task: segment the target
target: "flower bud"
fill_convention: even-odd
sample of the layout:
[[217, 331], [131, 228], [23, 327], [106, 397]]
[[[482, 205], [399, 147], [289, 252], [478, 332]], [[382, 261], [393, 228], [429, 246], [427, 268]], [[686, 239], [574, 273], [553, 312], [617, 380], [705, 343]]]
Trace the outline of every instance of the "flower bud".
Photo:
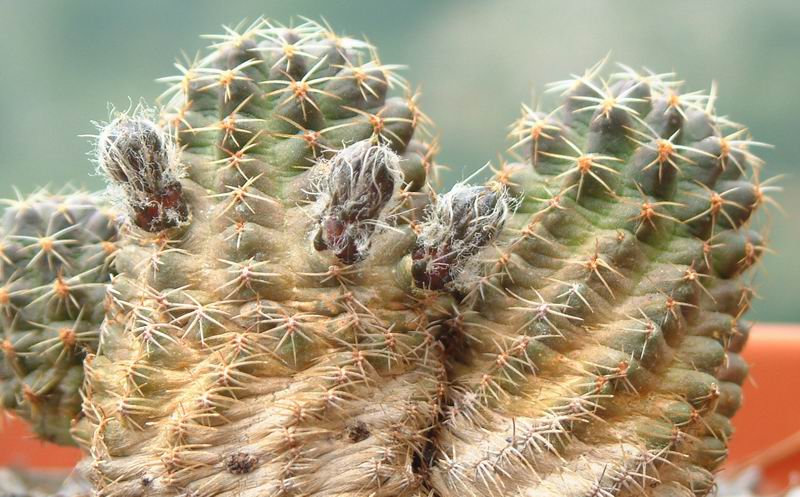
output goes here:
[[431, 289], [442, 289], [449, 285], [465, 267], [470, 257], [492, 242], [500, 232], [508, 216], [510, 201], [504, 187], [471, 186], [458, 183], [451, 191], [441, 196], [436, 203], [429, 208], [414, 250], [412, 254], [412, 274], [418, 286]]
[[371, 237], [380, 220], [381, 212], [391, 199], [396, 185], [399, 183], [398, 157], [386, 145], [375, 145], [367, 141], [359, 141], [339, 151], [327, 164], [330, 169], [321, 189], [324, 205], [319, 223], [320, 227], [315, 244], [317, 250], [331, 250], [339, 259], [348, 264], [356, 263], [366, 257]]
[[188, 210], [178, 178], [179, 172], [173, 143], [156, 124], [146, 117], [123, 114], [102, 128], [97, 145], [97, 158], [99, 165], [111, 184], [121, 189], [124, 194], [123, 202], [129, 212], [131, 222], [148, 232], [156, 232], [185, 224], [189, 217]]

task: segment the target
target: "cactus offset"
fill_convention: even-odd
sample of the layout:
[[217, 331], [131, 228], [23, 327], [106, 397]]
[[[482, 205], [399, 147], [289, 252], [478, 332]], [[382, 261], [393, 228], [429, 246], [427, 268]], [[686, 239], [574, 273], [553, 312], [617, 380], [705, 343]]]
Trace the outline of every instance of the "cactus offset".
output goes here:
[[0, 360], [0, 397], [2, 407], [13, 411], [30, 421], [34, 432], [41, 438], [63, 444], [72, 443], [69, 433], [71, 420], [81, 409], [82, 362], [86, 352], [96, 350], [99, 327], [104, 317], [104, 297], [112, 268], [111, 261], [116, 250], [117, 231], [112, 214], [93, 197], [83, 193], [52, 194], [42, 191], [27, 198], [8, 202], [0, 227], [0, 321], [3, 330], [2, 353]]
[[740, 277], [765, 250], [761, 235], [749, 227], [749, 219], [770, 189], [757, 183], [761, 162], [750, 151], [745, 129], [715, 117], [712, 98], [681, 94], [668, 76], [641, 76], [628, 69], [605, 80], [598, 76], [599, 66], [578, 77], [553, 86], [562, 96], [550, 114], [525, 107], [512, 132], [520, 159], [499, 169], [494, 179], [522, 201], [493, 246], [478, 256], [482, 262], [457, 312], [459, 346], [448, 357], [448, 403], [434, 441], [438, 452], [430, 462], [430, 485], [439, 496], [472, 495], [607, 496], [643, 494], [658, 496], [706, 495], [713, 489], [713, 473], [724, 460], [732, 430], [729, 420], [739, 406], [747, 367], [739, 355], [749, 328], [739, 319], [749, 306], [751, 291]]
[[752, 296], [743, 275], [766, 249], [750, 218], [773, 188], [758, 181], [762, 164], [745, 129], [715, 115], [713, 97], [681, 92], [669, 75], [640, 75], [628, 69], [601, 79], [601, 65], [552, 88], [562, 94], [549, 113], [526, 108], [512, 130], [514, 161], [504, 163], [486, 186], [459, 184], [445, 194], [432, 192], [434, 145], [425, 141], [425, 118], [404, 83], [367, 43], [338, 36], [311, 21], [292, 28], [261, 21], [215, 38], [211, 54], [179, 69], [158, 117], [142, 109], [113, 116], [101, 129], [96, 157], [126, 215], [98, 351], [86, 358], [83, 415], [72, 434], [91, 457], [85, 469], [99, 496], [309, 495], [346, 496], [543, 496], [706, 495], [713, 489], [713, 473], [724, 459], [747, 367], [739, 355], [749, 329], [741, 319]]

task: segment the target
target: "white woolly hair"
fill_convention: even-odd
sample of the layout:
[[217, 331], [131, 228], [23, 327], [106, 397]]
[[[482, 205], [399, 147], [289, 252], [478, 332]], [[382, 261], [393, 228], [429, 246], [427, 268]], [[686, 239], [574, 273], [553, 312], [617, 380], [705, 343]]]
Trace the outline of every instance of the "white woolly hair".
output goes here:
[[[343, 148], [330, 158], [320, 161], [314, 168], [313, 192], [317, 196], [313, 208], [314, 218], [322, 220], [325, 216], [361, 208], [366, 196], [378, 190], [376, 173], [386, 172], [393, 181], [392, 191], [385, 195], [369, 200], [378, 211], [347, 226], [349, 238], [355, 240], [358, 252], [365, 252], [376, 229], [390, 227], [385, 221], [384, 213], [391, 209], [393, 200], [397, 198], [396, 194], [402, 184], [403, 176], [400, 166], [400, 157], [386, 144], [373, 142], [368, 139], [353, 143]], [[345, 247], [329, 246], [334, 252]], [[361, 162], [361, 167], [354, 167], [357, 161]], [[345, 236], [339, 240], [344, 242]]]
[[[454, 227], [458, 224], [463, 224], [464, 219], [458, 219], [454, 212], [454, 206], [458, 201], [474, 196], [478, 193], [487, 189], [483, 186], [474, 186], [464, 183], [457, 183], [450, 191], [439, 196], [436, 202], [428, 208], [427, 218], [419, 237], [420, 243], [426, 247], [438, 246], [452, 238], [454, 233]], [[475, 248], [474, 243], [488, 230], [494, 230], [495, 234], [492, 238], [499, 232], [511, 213], [513, 202], [504, 186], [492, 186], [491, 191], [497, 195], [497, 201], [488, 212], [480, 212], [478, 203], [473, 204], [473, 216], [467, 221], [465, 236], [452, 240], [453, 250], [460, 252], [469, 251]]]
[[[141, 103], [124, 111], [112, 110], [109, 122], [94, 122], [99, 132], [94, 138], [93, 160], [96, 164], [98, 173], [104, 177], [108, 185], [106, 195], [111, 202], [119, 207], [121, 212], [143, 206], [148, 202], [146, 193], [160, 190], [165, 185], [174, 183], [185, 175], [185, 171], [179, 160], [178, 149], [171, 135], [156, 123], [157, 110]], [[141, 167], [149, 164], [156, 164], [160, 167]]]
[[[418, 243], [426, 248], [449, 247], [449, 252], [440, 256], [450, 258], [452, 265], [451, 274], [456, 285], [460, 286], [458, 282], [470, 280], [468, 273], [478, 273], [480, 264], [475, 255], [478, 251], [494, 241], [498, 236], [517, 203], [508, 193], [507, 189], [498, 183], [488, 186], [474, 186], [463, 182], [457, 184], [448, 192], [438, 197], [436, 202], [427, 208], [426, 220], [422, 225], [422, 230], [418, 237]], [[494, 194], [497, 198], [488, 210], [481, 211], [480, 197], [485, 194]], [[471, 202], [472, 215], [467, 217], [456, 212], [457, 205]]]

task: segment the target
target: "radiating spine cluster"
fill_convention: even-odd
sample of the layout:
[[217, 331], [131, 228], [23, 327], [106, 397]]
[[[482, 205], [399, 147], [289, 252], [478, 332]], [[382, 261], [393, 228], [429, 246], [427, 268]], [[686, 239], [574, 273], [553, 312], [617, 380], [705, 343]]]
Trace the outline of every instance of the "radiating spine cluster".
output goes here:
[[113, 214], [97, 198], [81, 192], [53, 194], [43, 190], [28, 197], [7, 201], [0, 226], [0, 327], [3, 333], [0, 349], [0, 405], [30, 421], [34, 433], [43, 439], [63, 444], [73, 444], [69, 432], [71, 419], [80, 411], [83, 376], [82, 361], [87, 351], [95, 351], [98, 344], [98, 331], [103, 318], [106, 287], [112, 274], [117, 235]]

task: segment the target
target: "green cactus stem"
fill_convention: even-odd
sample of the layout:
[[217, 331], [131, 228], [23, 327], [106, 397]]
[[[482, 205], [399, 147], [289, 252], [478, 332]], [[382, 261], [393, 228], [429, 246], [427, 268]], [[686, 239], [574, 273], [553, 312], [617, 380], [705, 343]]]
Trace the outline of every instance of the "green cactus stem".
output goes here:
[[97, 198], [82, 192], [56, 194], [40, 191], [33, 195], [8, 202], [0, 226], [0, 327], [3, 331], [0, 360], [0, 406], [30, 421], [33, 432], [40, 438], [62, 444], [73, 444], [69, 433], [71, 421], [80, 411], [82, 401], [80, 391], [83, 381], [82, 363], [86, 353], [96, 351], [99, 328], [104, 318], [104, 295], [113, 270], [113, 257], [116, 251], [117, 230], [112, 213]]

